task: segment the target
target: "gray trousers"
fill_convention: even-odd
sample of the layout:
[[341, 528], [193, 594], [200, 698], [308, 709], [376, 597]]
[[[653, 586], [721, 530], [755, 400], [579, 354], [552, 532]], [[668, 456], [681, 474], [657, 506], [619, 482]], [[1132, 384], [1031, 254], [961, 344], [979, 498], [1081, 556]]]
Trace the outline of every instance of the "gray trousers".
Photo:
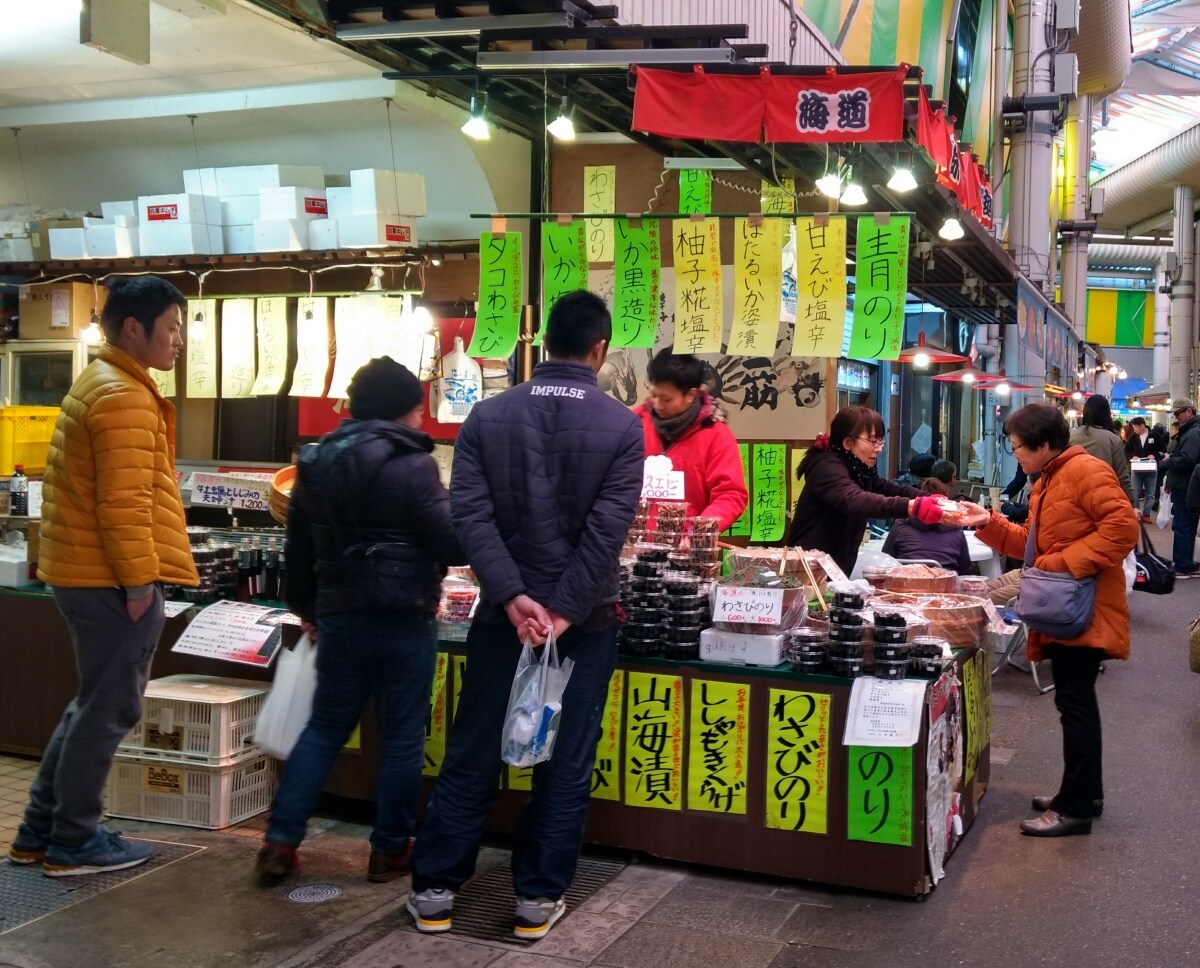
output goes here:
[[165, 620], [162, 590], [155, 586], [151, 606], [137, 623], [130, 621], [122, 588], [52, 588], [56, 604], [67, 622], [75, 656], [80, 690], [65, 710], [42, 757], [23, 819], [37, 833], [48, 834], [54, 843], [70, 847], [80, 845], [93, 835], [101, 817], [104, 786], [119, 743], [139, 720], [150, 666]]

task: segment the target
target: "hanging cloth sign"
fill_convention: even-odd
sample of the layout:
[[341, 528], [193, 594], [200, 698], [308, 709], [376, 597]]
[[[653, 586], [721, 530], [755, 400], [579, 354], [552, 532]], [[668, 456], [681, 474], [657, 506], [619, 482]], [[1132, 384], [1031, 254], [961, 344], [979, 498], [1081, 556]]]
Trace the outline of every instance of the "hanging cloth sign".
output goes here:
[[960, 151], [961, 163], [961, 171], [959, 184], [956, 193], [963, 208], [972, 213], [978, 219], [980, 211], [978, 164], [969, 151]]
[[188, 320], [185, 327], [187, 338], [187, 354], [186, 363], [187, 371], [186, 394], [189, 399], [216, 399], [218, 386], [217, 373], [217, 329], [218, 325], [216, 303], [214, 299], [188, 300], [187, 309]]
[[305, 297], [298, 300], [297, 309], [297, 357], [289, 395], [297, 397], [319, 397], [324, 393], [329, 364], [329, 302], [327, 297]]
[[708, 169], [681, 169], [679, 173], [679, 212], [689, 214], [710, 214], [712, 209], [712, 175]]
[[259, 368], [252, 392], [254, 396], [279, 394], [285, 380], [288, 348], [287, 331], [287, 299], [283, 297], [267, 297], [256, 300], [256, 331]]
[[347, 399], [349, 385], [354, 374], [371, 359], [368, 333], [370, 304], [356, 297], [344, 297], [335, 299], [334, 311], [336, 348], [334, 371], [327, 396], [332, 399]]
[[796, 76], [767, 74], [763, 77], [766, 103], [764, 140], [768, 142], [839, 143], [854, 142], [893, 142], [903, 140], [904, 114], [904, 84], [908, 71], [907, 64], [893, 70], [867, 73], [841, 74], [829, 72], [820, 76]]
[[614, 263], [613, 348], [653, 348], [657, 334], [661, 281], [661, 256], [658, 220], [642, 221], [635, 227], [626, 219], [615, 219], [614, 224], [615, 240]]
[[978, 171], [979, 181], [979, 219], [981, 224], [985, 229], [992, 230], [994, 226], [994, 217], [993, 213], [994, 199], [990, 178], [985, 170], [981, 166]]
[[226, 399], [251, 397], [255, 379], [255, 301], [251, 299], [225, 299], [221, 308], [221, 396]]
[[[616, 166], [584, 166], [584, 213], [611, 213], [615, 211]], [[614, 227], [612, 219], [588, 219], [586, 223], [588, 263], [612, 262], [614, 258]]]
[[710, 218], [696, 221], [679, 219], [672, 222], [673, 249], [675, 262], [675, 319], [673, 344], [675, 353], [718, 353], [721, 349], [722, 321], [722, 286], [718, 220]]
[[784, 219], [765, 219], [760, 218], [736, 218], [734, 227], [735, 263], [735, 295], [733, 321], [727, 350], [728, 356], [773, 356], [776, 348], [781, 312], [782, 260]]
[[482, 375], [480, 365], [464, 351], [462, 338], [456, 337], [453, 350], [442, 359], [442, 376], [438, 382], [439, 401], [436, 419], [441, 423], [451, 424], [464, 422], [471, 409], [480, 400], [482, 389]]
[[175, 369], [173, 366], [170, 370], [151, 369], [149, 372], [160, 394], [165, 398], [169, 399], [175, 397], [177, 390]]
[[848, 355], [853, 358], [866, 359], [896, 360], [901, 349], [907, 281], [909, 220], [907, 216], [890, 216], [882, 226], [874, 216], [862, 216], [857, 219], [856, 278], [852, 333]]
[[675, 71], [634, 66], [632, 70], [636, 78], [632, 130], [688, 140], [719, 140], [749, 142], [760, 142], [765, 107], [761, 78], [755, 75], [744, 76], [708, 74], [699, 66], [690, 71]]
[[507, 358], [514, 352], [519, 332], [522, 282], [521, 269], [522, 261], [520, 233], [512, 232], [499, 233], [485, 232], [480, 235], [480, 272], [476, 321], [469, 350], [469, 355], [481, 358]]
[[542, 323], [534, 343], [540, 345], [550, 311], [555, 303], [563, 294], [588, 289], [588, 252], [585, 222], [574, 221], [564, 224], [552, 221], [543, 221], [541, 227], [542, 257]]
[[846, 219], [817, 216], [796, 219], [796, 254], [797, 306], [791, 355], [800, 356], [841, 357], [845, 325], [846, 291]]

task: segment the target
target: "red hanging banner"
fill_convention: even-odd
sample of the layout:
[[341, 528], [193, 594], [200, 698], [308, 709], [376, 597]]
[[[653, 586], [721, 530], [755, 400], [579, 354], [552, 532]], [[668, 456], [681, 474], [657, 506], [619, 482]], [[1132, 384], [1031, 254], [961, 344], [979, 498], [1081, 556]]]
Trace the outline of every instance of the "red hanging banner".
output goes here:
[[963, 208], [970, 212], [978, 218], [981, 210], [980, 203], [978, 171], [978, 165], [974, 158], [969, 152], [960, 150], [961, 166], [961, 175], [956, 193]]
[[765, 142], [843, 143], [850, 142], [894, 142], [903, 140], [904, 102], [904, 82], [908, 72], [907, 64], [890, 71], [847, 74], [828, 73], [822, 76], [778, 76], [764, 73], [766, 99]]
[[636, 80], [632, 130], [663, 136], [697, 140], [715, 140], [749, 142], [760, 142], [765, 105], [761, 76], [709, 74], [697, 66], [691, 73], [642, 68], [634, 66]]
[[993, 210], [994, 198], [990, 178], [984, 169], [979, 168], [979, 179], [980, 211], [979, 219], [983, 227], [989, 230], [994, 229], [994, 221]]

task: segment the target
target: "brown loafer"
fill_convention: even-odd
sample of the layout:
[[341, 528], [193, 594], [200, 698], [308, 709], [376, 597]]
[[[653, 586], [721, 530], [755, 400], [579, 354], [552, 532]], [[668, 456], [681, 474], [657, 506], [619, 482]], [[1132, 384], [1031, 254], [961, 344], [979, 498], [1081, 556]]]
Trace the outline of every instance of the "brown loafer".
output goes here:
[[[1054, 796], [1034, 796], [1031, 802], [1032, 808], [1037, 811], [1042, 812], [1053, 809]], [[1097, 799], [1093, 801], [1093, 819], [1101, 817], [1103, 813], [1104, 799]]]
[[1074, 818], [1053, 810], [1047, 810], [1038, 818], [1022, 821], [1020, 825], [1021, 832], [1026, 835], [1040, 837], [1054, 837], [1091, 834], [1092, 820], [1088, 818]]
[[376, 883], [385, 883], [401, 877], [409, 872], [409, 864], [414, 843], [413, 838], [409, 838], [408, 844], [401, 853], [386, 853], [378, 850], [372, 849], [369, 860], [367, 877], [368, 881]]

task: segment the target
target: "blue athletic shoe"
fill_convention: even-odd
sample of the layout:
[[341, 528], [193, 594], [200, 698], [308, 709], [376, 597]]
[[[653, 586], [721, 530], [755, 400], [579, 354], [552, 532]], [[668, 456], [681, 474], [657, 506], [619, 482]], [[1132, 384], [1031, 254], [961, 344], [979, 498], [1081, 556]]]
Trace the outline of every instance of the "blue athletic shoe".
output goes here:
[[23, 822], [19, 827], [16, 838], [12, 842], [8, 855], [9, 860], [14, 864], [23, 865], [38, 864], [42, 863], [49, 843], [49, 835], [37, 832], [27, 824]]
[[103, 825], [99, 825], [93, 835], [78, 847], [67, 847], [51, 842], [46, 850], [42, 873], [51, 877], [73, 876], [119, 870], [134, 867], [147, 861], [153, 853], [153, 847], [146, 843], [126, 840], [116, 832], [110, 832]]

